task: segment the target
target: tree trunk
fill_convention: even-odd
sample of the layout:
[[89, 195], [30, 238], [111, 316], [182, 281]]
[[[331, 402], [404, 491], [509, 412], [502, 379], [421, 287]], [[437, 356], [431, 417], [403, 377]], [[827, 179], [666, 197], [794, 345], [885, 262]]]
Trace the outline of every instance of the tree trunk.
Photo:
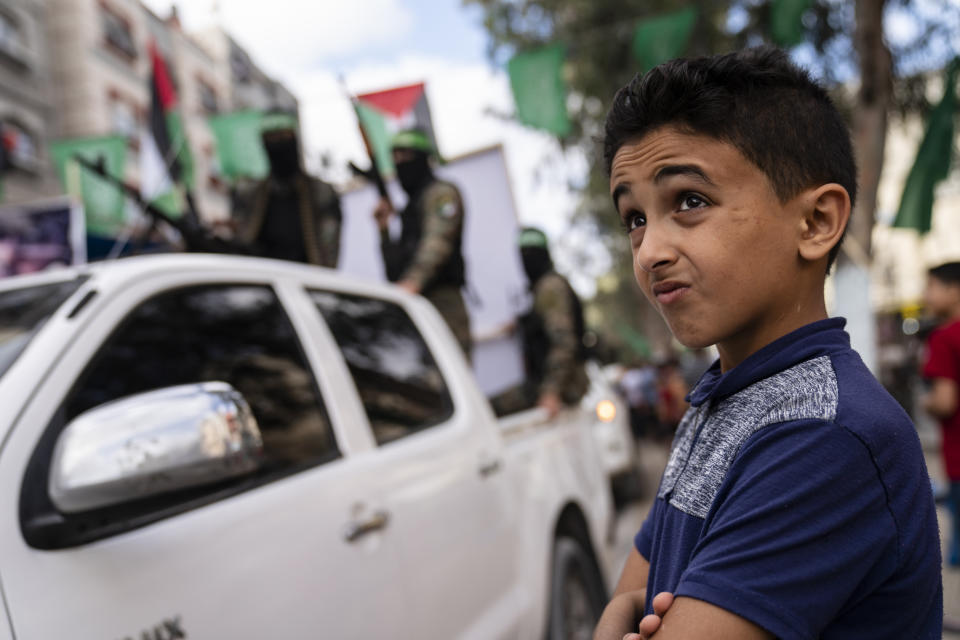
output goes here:
[[853, 38], [854, 46], [859, 62], [861, 84], [857, 95], [852, 127], [852, 139], [859, 170], [859, 185], [857, 201], [848, 226], [848, 236], [856, 246], [850, 248], [850, 253], [860, 253], [856, 250], [861, 248], [864, 259], [871, 255], [871, 235], [875, 220], [878, 188], [883, 165], [888, 115], [892, 96], [892, 57], [883, 37], [883, 17], [885, 0], [858, 0], [855, 4], [856, 23]]

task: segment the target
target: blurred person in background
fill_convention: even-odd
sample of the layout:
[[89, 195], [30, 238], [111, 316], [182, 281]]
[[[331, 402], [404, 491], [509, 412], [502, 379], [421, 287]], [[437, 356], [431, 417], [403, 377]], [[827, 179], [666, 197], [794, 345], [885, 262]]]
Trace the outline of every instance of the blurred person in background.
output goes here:
[[585, 330], [582, 306], [578, 297], [569, 282], [554, 269], [546, 235], [537, 228], [523, 228], [518, 241], [524, 268], [533, 298], [532, 308], [521, 320], [528, 383], [539, 407], [546, 409], [552, 418], [563, 405], [575, 405], [587, 391], [588, 381], [584, 366], [586, 355], [583, 341]]
[[466, 281], [462, 244], [464, 221], [464, 205], [459, 189], [451, 183], [438, 179], [433, 172], [431, 161], [436, 152], [427, 134], [418, 128], [398, 132], [391, 142], [392, 154], [398, 180], [409, 199], [400, 214], [402, 230], [398, 240], [390, 237], [389, 220], [395, 212], [389, 202], [382, 199], [374, 211], [374, 216], [380, 231], [381, 247], [387, 278], [410, 293], [423, 295], [437, 308], [453, 332], [465, 354], [469, 357], [471, 350], [470, 322], [461, 291]]
[[657, 367], [657, 387], [658, 397], [656, 411], [658, 426], [657, 436], [667, 440], [671, 440], [688, 406], [685, 399], [689, 390], [680, 371], [677, 361], [671, 358], [660, 363]]
[[700, 378], [717, 358], [708, 348], [700, 348], [698, 349], [687, 349], [680, 355], [679, 364], [681, 373], [684, 381], [688, 389], [693, 389]]
[[929, 335], [925, 361], [923, 367], [923, 375], [931, 386], [921, 401], [925, 410], [940, 421], [942, 435], [942, 452], [945, 471], [949, 481], [949, 504], [952, 517], [952, 531], [950, 539], [948, 559], [951, 566], [960, 566], [960, 404], [957, 399], [960, 386], [960, 262], [950, 262], [930, 269], [924, 294], [925, 307], [941, 324]]
[[338, 195], [331, 185], [319, 179], [308, 175], [303, 167], [295, 117], [287, 113], [273, 112], [264, 117], [261, 136], [270, 166], [269, 174], [254, 185], [249, 192], [235, 197], [235, 214], [238, 218], [237, 238], [254, 255], [336, 268], [338, 260], [342, 217]]
[[641, 361], [625, 372], [620, 381], [620, 386], [630, 408], [630, 418], [631, 430], [636, 440], [656, 433], [658, 424], [656, 413], [658, 397], [656, 369], [652, 365]]

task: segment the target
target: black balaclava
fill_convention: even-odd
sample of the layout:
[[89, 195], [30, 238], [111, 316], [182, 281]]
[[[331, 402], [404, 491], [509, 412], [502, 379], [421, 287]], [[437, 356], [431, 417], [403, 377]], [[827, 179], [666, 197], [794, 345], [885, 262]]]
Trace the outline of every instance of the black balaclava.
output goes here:
[[407, 150], [413, 153], [413, 158], [404, 162], [396, 163], [396, 170], [397, 178], [405, 192], [411, 198], [419, 193], [433, 178], [433, 173], [429, 163], [429, 158], [428, 154], [418, 150]]
[[296, 135], [292, 132], [273, 132], [263, 137], [264, 148], [269, 159], [271, 176], [281, 179], [288, 179], [300, 171], [299, 150]]
[[553, 270], [552, 260], [548, 249], [544, 247], [521, 247], [521, 256], [525, 272], [527, 276], [531, 287], [533, 287], [540, 278], [547, 273]]

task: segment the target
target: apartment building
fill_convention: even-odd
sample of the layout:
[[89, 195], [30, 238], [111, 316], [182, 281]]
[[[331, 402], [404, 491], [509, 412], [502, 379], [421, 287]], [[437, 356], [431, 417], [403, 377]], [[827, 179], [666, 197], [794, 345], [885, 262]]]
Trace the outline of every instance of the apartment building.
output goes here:
[[51, 121], [55, 119], [55, 110], [51, 99], [48, 48], [44, 25], [45, 9], [43, 0], [3, 0], [0, 4], [0, 137], [7, 151], [9, 167], [3, 178], [3, 202], [15, 204], [57, 194], [60, 188], [52, 173], [47, 155]]
[[259, 69], [248, 53], [221, 29], [195, 35], [185, 32], [175, 11], [167, 16], [158, 16], [137, 0], [19, 0], [45, 4], [52, 88], [51, 100], [56, 115], [56, 138], [70, 138], [117, 133], [128, 137], [127, 179], [135, 183], [139, 181], [139, 135], [150, 114], [150, 46], [152, 42], [166, 61], [171, 73], [195, 166], [194, 199], [201, 215], [209, 223], [229, 217], [229, 185], [221, 177], [217, 165], [215, 143], [207, 122], [210, 116], [243, 108], [265, 109], [275, 107], [297, 110], [297, 99], [284, 87]]
[[277, 109], [294, 113], [299, 113], [299, 104], [297, 98], [281, 83], [271, 77], [260, 68], [246, 49], [220, 27], [213, 27], [194, 34], [197, 40], [214, 58], [223, 68], [218, 72], [230, 77], [230, 99], [235, 110], [246, 109], [266, 110]]

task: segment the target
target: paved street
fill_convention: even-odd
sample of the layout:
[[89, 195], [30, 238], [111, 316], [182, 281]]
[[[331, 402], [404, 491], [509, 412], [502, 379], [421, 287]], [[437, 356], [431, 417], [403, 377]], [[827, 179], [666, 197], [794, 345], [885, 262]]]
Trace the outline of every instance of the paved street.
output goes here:
[[[646, 490], [644, 499], [624, 511], [618, 532], [618, 540], [630, 539], [629, 529], [636, 531], [651, 506], [654, 492], [663, 469], [667, 461], [668, 445], [645, 441], [640, 444], [638, 451], [639, 462], [643, 471]], [[944, 640], [960, 640], [960, 568], [951, 568], [944, 562], [943, 575], [945, 622]], [[943, 482], [944, 477], [939, 450], [927, 440], [926, 459], [930, 475], [939, 482]], [[937, 509], [941, 532], [941, 546], [945, 547], [950, 525], [948, 510], [942, 506]], [[612, 576], [614, 584], [618, 576]], [[957, 631], [950, 631], [951, 626]]]
[[[616, 538], [624, 562], [632, 546], [632, 541], [651, 506], [659, 479], [666, 464], [669, 451], [669, 444], [663, 444], [644, 440], [638, 447], [638, 464], [642, 473], [642, 480], [643, 498], [623, 509], [619, 518]], [[611, 592], [619, 577], [619, 571], [613, 575], [608, 576], [610, 583], [609, 587]]]
[[[945, 628], [943, 638], [953, 640], [960, 640], [960, 568], [950, 567], [945, 561], [943, 569]], [[945, 482], [940, 454], [938, 449], [930, 447], [926, 449], [926, 460], [930, 474], [938, 482]], [[941, 539], [941, 547], [946, 549], [946, 543], [950, 528], [950, 520], [948, 510], [943, 506], [938, 506], [937, 512], [940, 525]]]

